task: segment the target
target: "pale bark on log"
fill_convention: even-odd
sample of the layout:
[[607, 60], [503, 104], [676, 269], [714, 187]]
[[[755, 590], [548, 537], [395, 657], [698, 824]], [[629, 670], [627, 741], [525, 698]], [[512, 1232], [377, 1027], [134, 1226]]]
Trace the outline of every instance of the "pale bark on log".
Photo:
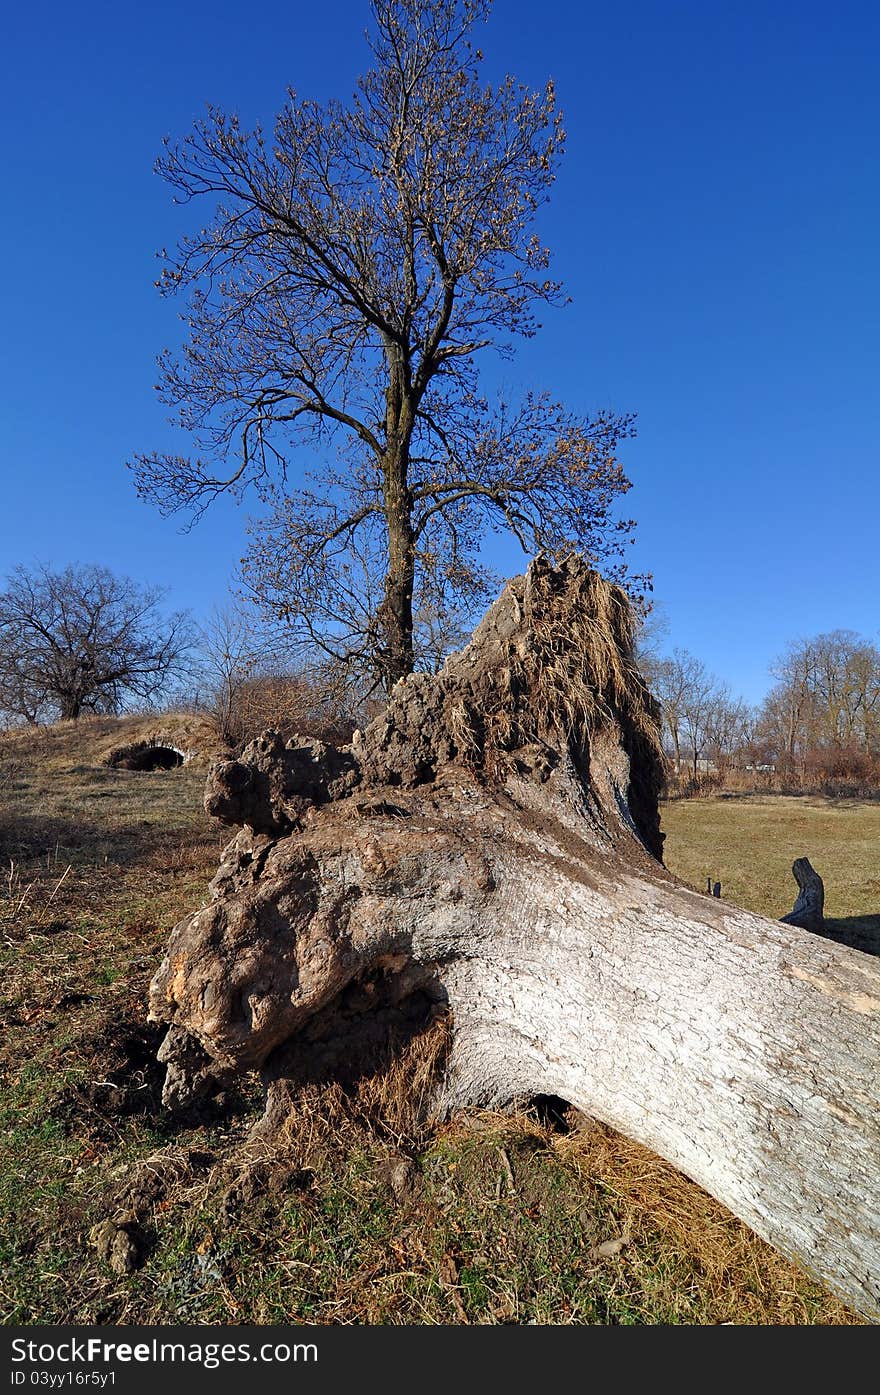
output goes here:
[[558, 569], [538, 562], [506, 588], [467, 646], [438, 677], [414, 676], [397, 685], [386, 713], [342, 753], [309, 742], [288, 748], [268, 734], [240, 762], [214, 768], [205, 807], [226, 821], [245, 825], [226, 850], [207, 906], [177, 927], [151, 990], [151, 1015], [171, 1026], [161, 1053], [169, 1066], [165, 1097], [176, 1103], [223, 1074], [257, 1068], [269, 1083], [269, 1109], [283, 1109], [288, 1084], [363, 1050], [370, 1033], [449, 1012], [452, 1045], [437, 1107], [500, 1106], [536, 1095], [556, 1095], [660, 1153], [865, 1315], [880, 1311], [880, 1109], [876, 1076], [880, 1035], [880, 974], [873, 958], [687, 889], [662, 868], [657, 802], [661, 765], [653, 727], [658, 713], [632, 663], [626, 599], [572, 558]]
[[781, 919], [783, 923], [790, 924], [811, 932], [821, 934], [824, 930], [824, 885], [822, 879], [812, 866], [807, 858], [799, 858], [793, 863], [792, 872], [800, 890], [792, 911]]

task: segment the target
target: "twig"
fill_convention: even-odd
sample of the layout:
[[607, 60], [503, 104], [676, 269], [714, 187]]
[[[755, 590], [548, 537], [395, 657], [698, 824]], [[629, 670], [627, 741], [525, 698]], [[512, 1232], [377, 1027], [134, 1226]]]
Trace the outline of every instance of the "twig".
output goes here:
[[62, 884], [71, 870], [73, 865], [69, 864], [68, 865], [48, 899], [46, 903], [47, 906], [51, 904]]

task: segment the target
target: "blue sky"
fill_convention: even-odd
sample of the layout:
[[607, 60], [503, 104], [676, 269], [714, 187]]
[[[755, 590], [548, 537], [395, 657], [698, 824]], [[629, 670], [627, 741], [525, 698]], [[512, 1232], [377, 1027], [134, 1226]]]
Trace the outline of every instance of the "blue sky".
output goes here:
[[[553, 75], [568, 131], [568, 150], [541, 228], [574, 303], [545, 317], [544, 331], [503, 372], [509, 384], [549, 389], [574, 408], [637, 411], [640, 434], [623, 456], [634, 485], [625, 506], [640, 522], [633, 562], [652, 571], [673, 644], [691, 649], [751, 701], [762, 696], [771, 659], [794, 637], [847, 626], [880, 641], [878, 582], [880, 392], [880, 189], [878, 185], [880, 9], [875, 3], [814, 4], [811, 0], [608, 4], [499, 0], [482, 40], [489, 76], [506, 70], [535, 85]], [[164, 134], [183, 134], [208, 100], [238, 110], [246, 123], [271, 120], [288, 84], [313, 97], [347, 96], [365, 62], [366, 0], [247, 7], [224, 0], [119, 4], [17, 6], [4, 24], [3, 288], [0, 575], [18, 561], [94, 561], [170, 588], [172, 601], [201, 615], [223, 597], [244, 545], [244, 512], [223, 504], [188, 535], [137, 500], [123, 462], [138, 450], [187, 448], [153, 393], [155, 354], [178, 333], [174, 307], [154, 291], [155, 249], [175, 242], [182, 218], [152, 166]], [[498, 558], [511, 571], [521, 566], [513, 549]]]

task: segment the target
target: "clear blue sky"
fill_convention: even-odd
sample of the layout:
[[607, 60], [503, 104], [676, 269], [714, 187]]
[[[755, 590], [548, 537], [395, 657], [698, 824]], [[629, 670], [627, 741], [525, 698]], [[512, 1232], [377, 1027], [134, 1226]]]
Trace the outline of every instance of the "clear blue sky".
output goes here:
[[[673, 643], [691, 649], [751, 701], [761, 697], [769, 661], [793, 637], [846, 626], [880, 640], [878, 589], [880, 383], [880, 8], [875, 1], [749, 0], [676, 3], [499, 0], [483, 40], [490, 76], [505, 68], [534, 85], [553, 75], [569, 133], [568, 151], [542, 226], [572, 300], [504, 372], [511, 383], [548, 388], [577, 409], [637, 410], [640, 434], [623, 456], [634, 484], [625, 505], [640, 522], [635, 562], [653, 571]], [[94, 561], [170, 587], [173, 601], [203, 615], [225, 592], [244, 543], [244, 514], [227, 505], [215, 510], [189, 536], [136, 500], [124, 462], [136, 450], [186, 447], [153, 394], [155, 353], [178, 335], [174, 308], [154, 291], [154, 249], [174, 242], [182, 221], [152, 163], [164, 134], [183, 134], [208, 100], [238, 110], [246, 122], [270, 121], [288, 84], [313, 97], [347, 96], [365, 62], [366, 0], [305, 4], [187, 0], [183, 4], [56, 3], [13, 7], [3, 32], [3, 288], [0, 575], [18, 561]]]

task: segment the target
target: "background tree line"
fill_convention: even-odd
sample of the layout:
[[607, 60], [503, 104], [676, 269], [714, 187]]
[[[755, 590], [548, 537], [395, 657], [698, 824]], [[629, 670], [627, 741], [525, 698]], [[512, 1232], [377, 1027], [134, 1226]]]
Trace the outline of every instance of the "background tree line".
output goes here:
[[680, 648], [665, 657], [647, 648], [640, 654], [643, 667], [662, 708], [664, 746], [667, 754], [671, 787], [685, 792], [725, 784], [838, 791], [880, 789], [880, 648], [850, 630], [841, 629], [791, 643], [770, 669], [774, 684], [762, 703], [754, 708], [732, 694], [728, 685], [717, 679], [700, 659]]
[[880, 652], [876, 645], [849, 630], [840, 629], [791, 644], [771, 670], [776, 681], [762, 707], [754, 735], [756, 748], [766, 754], [784, 774], [805, 779], [854, 775], [880, 783]]
[[[382, 705], [368, 683], [353, 684], [351, 670], [319, 649], [307, 654], [289, 644], [289, 629], [240, 599], [218, 609], [200, 626], [185, 612], [166, 613], [161, 588], [140, 585], [96, 565], [69, 565], [62, 569], [16, 567], [0, 592], [0, 718], [34, 724], [141, 708], [194, 707], [213, 716], [224, 739], [239, 746], [267, 727], [343, 742]], [[650, 615], [643, 625], [638, 658], [661, 707], [671, 793], [719, 786], [880, 791], [880, 649], [870, 641], [843, 628], [791, 643], [769, 670], [775, 681], [762, 704], [750, 708], [696, 656], [681, 648], [661, 655]], [[441, 624], [438, 615], [432, 667], [467, 636]]]

